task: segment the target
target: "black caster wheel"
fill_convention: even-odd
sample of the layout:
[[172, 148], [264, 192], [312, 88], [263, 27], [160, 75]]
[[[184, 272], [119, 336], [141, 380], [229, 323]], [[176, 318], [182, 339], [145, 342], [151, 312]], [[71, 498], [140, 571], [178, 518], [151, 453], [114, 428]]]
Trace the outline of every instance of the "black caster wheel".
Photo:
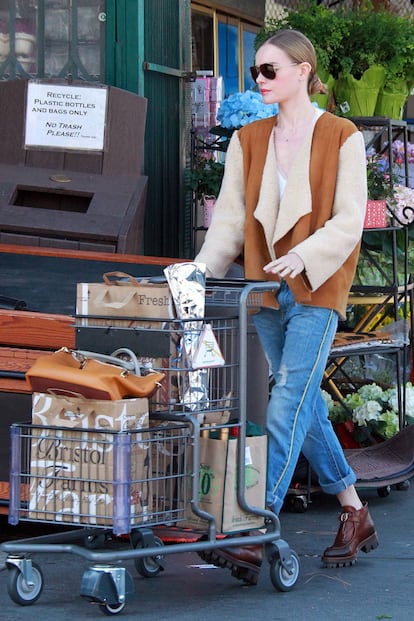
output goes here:
[[40, 568], [36, 563], [32, 563], [32, 574], [33, 584], [28, 584], [19, 568], [16, 565], [8, 566], [8, 593], [11, 599], [17, 604], [23, 606], [27, 606], [35, 603], [42, 593], [43, 585], [43, 575]]
[[378, 488], [377, 491], [378, 496], [382, 498], [388, 497], [390, 493], [391, 489], [391, 488], [388, 484], [388, 486]]
[[409, 489], [410, 485], [410, 480], [406, 480], [396, 484], [396, 490], [401, 491], [406, 491]]
[[[162, 570], [162, 564], [163, 556], [161, 553], [153, 556], [141, 557], [134, 560], [136, 570], [141, 576], [149, 578], [154, 577]], [[157, 547], [162, 548], [164, 544], [159, 537], [154, 537], [153, 545]], [[134, 546], [136, 548], [142, 548], [142, 542], [138, 541]]]
[[279, 555], [273, 556], [270, 565], [270, 578], [273, 585], [277, 590], [284, 592], [290, 591], [295, 585], [299, 577], [300, 565], [299, 557], [295, 551], [291, 550], [291, 567], [289, 570], [282, 565]]
[[298, 498], [294, 498], [292, 504], [292, 508], [295, 513], [304, 513], [307, 511], [308, 507], [308, 502], [306, 498], [304, 497], [296, 497]]
[[121, 613], [124, 609], [126, 605], [125, 601], [124, 603], [112, 604], [99, 604], [99, 608], [101, 612], [107, 616], [116, 615]]
[[290, 511], [296, 513], [305, 513], [308, 507], [308, 502], [306, 496], [298, 496], [294, 495], [288, 498], [288, 504], [287, 506]]

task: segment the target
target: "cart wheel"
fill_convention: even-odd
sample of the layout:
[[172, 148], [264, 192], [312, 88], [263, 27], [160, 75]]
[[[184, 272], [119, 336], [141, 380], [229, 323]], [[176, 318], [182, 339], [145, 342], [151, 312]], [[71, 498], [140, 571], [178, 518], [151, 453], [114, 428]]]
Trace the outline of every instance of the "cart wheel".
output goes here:
[[40, 596], [43, 588], [43, 576], [40, 568], [36, 563], [32, 563], [32, 567], [33, 585], [28, 585], [21, 571], [15, 566], [8, 566], [8, 593], [11, 599], [17, 604], [23, 606], [27, 606], [35, 603]]
[[[150, 578], [155, 576], [161, 571], [162, 567], [161, 562], [163, 558], [163, 554], [159, 554], [152, 556], [142, 557], [135, 559], [135, 566], [136, 570], [141, 576]], [[153, 545], [160, 548], [164, 545], [162, 541], [159, 537], [154, 537]], [[142, 542], [138, 541], [134, 548], [142, 548]]]
[[126, 605], [125, 601], [124, 603], [112, 604], [99, 604], [100, 611], [107, 616], [120, 614], [124, 609]]
[[291, 505], [292, 510], [296, 513], [305, 513], [308, 507], [308, 502], [305, 496], [299, 496], [297, 497], [292, 498]]
[[410, 485], [410, 480], [406, 480], [396, 484], [396, 490], [401, 491], [406, 491], [409, 489]]
[[299, 576], [300, 564], [299, 557], [295, 551], [291, 550], [291, 557], [292, 567], [290, 573], [282, 564], [279, 555], [274, 555], [270, 564], [270, 578], [273, 585], [277, 590], [285, 592], [291, 590], [295, 585]]
[[391, 489], [391, 488], [388, 484], [388, 486], [378, 488], [377, 491], [378, 496], [382, 498], [389, 496]]

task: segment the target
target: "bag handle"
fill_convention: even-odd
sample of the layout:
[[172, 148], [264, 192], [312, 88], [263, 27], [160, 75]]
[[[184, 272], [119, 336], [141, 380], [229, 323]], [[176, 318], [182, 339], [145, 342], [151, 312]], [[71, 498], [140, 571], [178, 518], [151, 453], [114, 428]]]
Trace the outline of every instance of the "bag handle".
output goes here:
[[141, 375], [141, 365], [136, 354], [130, 348], [121, 347], [111, 353], [111, 357], [118, 359], [116, 360], [121, 360], [123, 364], [127, 364], [130, 366], [126, 367], [133, 372], [137, 375]]
[[118, 309], [118, 310], [123, 308], [128, 305], [131, 300], [139, 293], [138, 289], [134, 287], [132, 290], [130, 290], [122, 300], [118, 302], [109, 302], [104, 300], [108, 295], [108, 290], [103, 291], [101, 294], [96, 296], [95, 300], [95, 304], [104, 308]]
[[[82, 350], [73, 350], [76, 359], [78, 359], [78, 355], [90, 359], [97, 360], [97, 361], [115, 365], [139, 375], [139, 372], [136, 371], [137, 366], [139, 370], [139, 364], [134, 353], [126, 348], [121, 348], [110, 355], [94, 352]], [[113, 354], [121, 354], [123, 353], [128, 354], [132, 360], [126, 360]]]
[[138, 365], [138, 361], [134, 353], [130, 350], [126, 348], [121, 348], [113, 353], [116, 354], [120, 354], [124, 353], [130, 355], [130, 360], [126, 360], [115, 355], [108, 355], [97, 352], [76, 349], [76, 350], [64, 347], [57, 351], [62, 351], [71, 355], [79, 364], [80, 369], [84, 368], [88, 360], [94, 360], [98, 362], [114, 365], [123, 369], [127, 372], [131, 372], [139, 375], [136, 371]]
[[[113, 271], [111, 272], [107, 272], [103, 274], [103, 280], [106, 285], [123, 286], [127, 286], [131, 285], [135, 287], [139, 286], [138, 280], [131, 275], [120, 271]], [[118, 279], [126, 279], [129, 281], [127, 282]], [[112, 279], [116, 278], [117, 280]]]
[[[65, 424], [64, 427], [72, 428], [76, 428], [80, 420], [85, 418], [85, 413], [82, 413], [82, 415], [77, 414], [76, 412], [72, 412], [73, 416], [68, 416], [64, 414], [64, 409], [61, 409], [53, 418], [51, 424], [58, 427], [62, 426], [61, 424], [64, 420]], [[87, 413], [87, 417], [93, 417], [94, 413], [96, 417], [96, 410], [93, 409]]]
[[68, 399], [69, 398], [76, 398], [82, 400], [86, 402], [88, 401], [88, 399], [82, 395], [82, 394], [68, 389], [60, 388], [56, 389], [52, 388], [47, 389], [47, 394], [49, 394], [55, 397], [60, 397]]

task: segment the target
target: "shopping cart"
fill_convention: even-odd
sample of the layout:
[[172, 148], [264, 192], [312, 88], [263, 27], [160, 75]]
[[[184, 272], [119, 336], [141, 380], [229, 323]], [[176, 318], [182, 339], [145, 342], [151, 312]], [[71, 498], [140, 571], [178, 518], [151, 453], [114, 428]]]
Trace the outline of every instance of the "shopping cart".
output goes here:
[[[277, 590], [289, 591], [296, 585], [300, 569], [299, 557], [281, 537], [279, 517], [262, 506], [252, 506], [246, 499], [246, 413], [249, 310], [261, 305], [262, 296], [277, 289], [275, 283], [236, 281], [214, 281], [206, 287], [206, 317], [197, 321], [128, 318], [128, 323], [103, 317], [77, 316], [77, 343], [80, 349], [104, 352], [127, 346], [167, 376], [151, 403], [149, 427], [125, 431], [80, 429], [19, 423], [11, 426], [11, 454], [9, 522], [29, 521], [75, 527], [57, 533], [3, 543], [0, 548], [7, 553], [8, 591], [13, 601], [21, 605], [33, 604], [41, 594], [44, 583], [41, 568], [31, 557], [37, 553], [64, 553], [78, 555], [92, 564], [82, 576], [80, 595], [98, 605], [105, 615], [119, 614], [133, 595], [133, 580], [121, 562], [132, 559], [138, 573], [145, 577], [155, 577], [163, 568], [167, 554], [212, 550], [224, 546], [215, 516], [200, 506], [200, 438], [206, 435], [235, 436], [237, 445], [237, 500], [240, 510], [258, 520], [262, 528], [249, 535], [249, 545], [263, 545], [272, 583]], [[224, 362], [216, 367], [195, 369], [185, 349], [185, 344], [199, 338], [205, 324], [210, 325]], [[157, 527], [185, 527], [190, 513], [202, 521], [203, 527], [193, 541], [165, 545], [155, 533]], [[235, 530], [225, 541], [225, 547], [246, 545], [245, 532]], [[77, 456], [70, 469], [61, 466], [68, 455]]]

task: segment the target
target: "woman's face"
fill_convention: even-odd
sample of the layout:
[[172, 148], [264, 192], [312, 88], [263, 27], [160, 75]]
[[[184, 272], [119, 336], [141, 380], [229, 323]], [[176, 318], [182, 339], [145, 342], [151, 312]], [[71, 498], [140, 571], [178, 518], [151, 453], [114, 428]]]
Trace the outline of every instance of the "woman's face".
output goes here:
[[282, 50], [274, 45], [270, 44], [265, 44], [257, 51], [255, 62], [257, 68], [264, 64], [271, 64], [276, 72], [275, 79], [266, 78], [260, 71], [257, 77], [256, 82], [263, 99], [264, 103], [282, 103], [294, 97], [300, 88], [300, 80], [301, 72], [305, 63], [298, 64], [293, 62], [291, 58]]

